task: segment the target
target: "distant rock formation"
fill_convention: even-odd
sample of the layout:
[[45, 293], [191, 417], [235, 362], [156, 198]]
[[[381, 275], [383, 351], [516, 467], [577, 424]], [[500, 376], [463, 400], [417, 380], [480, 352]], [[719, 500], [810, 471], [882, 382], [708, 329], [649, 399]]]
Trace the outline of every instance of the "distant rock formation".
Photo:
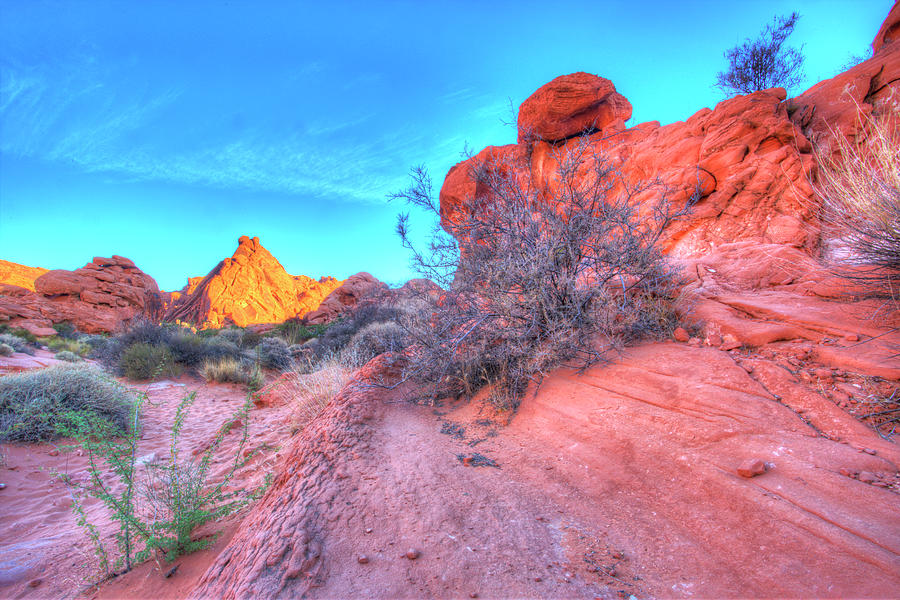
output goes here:
[[232, 257], [223, 260], [203, 278], [190, 278], [186, 287], [180, 292], [173, 293], [173, 299], [163, 318], [168, 321], [180, 321], [203, 327], [221, 327], [230, 323], [242, 327], [264, 323], [279, 323], [294, 317], [301, 317], [318, 308], [324, 299], [343, 282], [331, 277], [324, 277], [318, 281], [305, 276], [291, 276], [267, 249], [261, 245], [258, 237], [242, 236], [238, 241], [238, 247]]
[[4, 260], [0, 260], [0, 284], [10, 285], [24, 288], [30, 291], [34, 291], [34, 281], [40, 276], [47, 272], [47, 269], [36, 267], [31, 267]]
[[311, 324], [320, 324], [329, 322], [337, 318], [357, 305], [362, 298], [383, 290], [387, 290], [387, 286], [369, 273], [361, 272], [350, 277], [346, 280], [323, 300], [317, 310], [313, 311], [306, 315], [305, 320]]
[[37, 335], [52, 335], [56, 332], [50, 327], [55, 323], [69, 322], [80, 331], [91, 333], [115, 332], [140, 315], [158, 319], [162, 311], [162, 296], [154, 279], [142, 271], [129, 259], [119, 256], [108, 258], [98, 257], [83, 267], [73, 271], [61, 270], [46, 271], [33, 281], [33, 291], [21, 286], [0, 285], [0, 322], [25, 329]]

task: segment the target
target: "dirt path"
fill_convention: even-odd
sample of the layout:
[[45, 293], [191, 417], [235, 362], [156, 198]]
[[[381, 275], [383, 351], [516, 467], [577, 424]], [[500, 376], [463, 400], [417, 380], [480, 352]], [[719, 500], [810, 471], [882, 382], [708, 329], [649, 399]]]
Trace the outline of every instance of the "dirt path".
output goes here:
[[[838, 441], [821, 432], [752, 377], [732, 353], [668, 343], [638, 347], [615, 365], [598, 367], [581, 376], [560, 371], [548, 379], [535, 397], [526, 399], [509, 427], [489, 423], [469, 405], [437, 410], [403, 403], [399, 394], [365, 387], [346, 389], [287, 454], [273, 490], [254, 509], [195, 590], [192, 597], [383, 597], [546, 597], [892, 597], [900, 587], [900, 497], [891, 486], [900, 458], [896, 445], [886, 442], [842, 412], [845, 423], [831, 423], [846, 436]], [[741, 462], [755, 457], [768, 463], [767, 473], [748, 480], [735, 473]], [[884, 488], [847, 476], [859, 472], [881, 474]], [[390, 369], [383, 364], [371, 364], [361, 377]], [[405, 556], [408, 548], [420, 553], [413, 561]], [[831, 402], [821, 395], [819, 413]]]

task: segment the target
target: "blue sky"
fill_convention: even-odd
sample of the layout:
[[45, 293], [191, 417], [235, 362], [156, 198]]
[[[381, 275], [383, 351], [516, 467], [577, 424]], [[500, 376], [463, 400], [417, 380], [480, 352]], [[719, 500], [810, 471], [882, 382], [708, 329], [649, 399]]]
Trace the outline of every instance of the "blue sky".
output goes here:
[[[407, 255], [392, 231], [398, 205], [385, 202], [386, 195], [406, 185], [409, 167], [425, 163], [438, 187], [464, 148], [514, 142], [509, 110], [554, 76], [583, 70], [610, 78], [635, 107], [631, 123], [679, 121], [722, 98], [710, 85], [724, 65], [722, 51], [757, 33], [775, 15], [798, 10], [802, 16], [791, 43], [805, 46], [807, 79], [803, 88], [836, 74], [851, 54], [864, 54], [893, 0], [694, 2], [689, 1], [493, 2], [124, 2], [0, 0], [0, 258], [33, 266], [74, 269], [98, 256], [125, 255], [169, 290], [181, 288], [188, 276], [203, 275], [235, 249], [239, 235], [256, 235], [292, 274], [347, 276], [363, 269], [396, 284], [410, 277]], [[424, 233], [428, 225], [420, 219], [414, 223]]]

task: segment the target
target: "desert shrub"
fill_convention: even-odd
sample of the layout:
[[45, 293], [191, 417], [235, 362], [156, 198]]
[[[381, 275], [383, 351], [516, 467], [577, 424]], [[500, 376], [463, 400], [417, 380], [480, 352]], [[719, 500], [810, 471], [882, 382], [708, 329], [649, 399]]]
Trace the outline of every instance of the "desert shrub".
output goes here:
[[210, 337], [202, 337], [188, 331], [175, 332], [169, 339], [166, 345], [172, 353], [175, 362], [191, 367], [197, 366], [205, 360], [229, 357], [237, 359], [241, 357], [241, 350], [236, 344], [224, 338], [218, 336]]
[[29, 344], [27, 340], [17, 335], [9, 333], [0, 333], [0, 342], [13, 348], [15, 352], [27, 353], [33, 355], [34, 351]]
[[408, 340], [407, 330], [395, 321], [382, 321], [368, 324], [357, 331], [342, 352], [347, 356], [348, 361], [360, 366], [381, 353], [399, 351], [406, 347]]
[[67, 321], [62, 322], [51, 325], [56, 331], [58, 336], [65, 339], [76, 340], [78, 336], [78, 332], [74, 325]]
[[171, 351], [165, 346], [157, 345], [141, 342], [137, 342], [126, 348], [120, 359], [120, 367], [124, 376], [136, 380], [150, 380], [156, 378], [176, 375], [177, 371]]
[[728, 62], [728, 70], [717, 73], [715, 86], [727, 95], [738, 94], [746, 94], [774, 87], [793, 88], [800, 84], [805, 77], [803, 70], [804, 56], [801, 49], [784, 46], [787, 39], [793, 31], [800, 15], [795, 12], [786, 17], [774, 17], [772, 24], [766, 26], [754, 41], [748, 38], [740, 45], [725, 51], [724, 56]]
[[328, 329], [328, 324], [307, 325], [296, 319], [291, 319], [275, 326], [275, 333], [290, 345], [299, 345], [311, 339], [319, 337]]
[[77, 338], [79, 342], [87, 346], [92, 349], [94, 349], [101, 346], [107, 342], [108, 338], [107, 336], [96, 334], [82, 334]]
[[69, 352], [81, 356], [87, 355], [90, 351], [91, 347], [75, 339], [56, 336], [44, 340], [45, 345], [51, 350], [55, 352]]
[[255, 349], [259, 362], [262, 367], [280, 370], [284, 371], [291, 368], [292, 364], [292, 359], [290, 351], [286, 342], [281, 337], [266, 337], [261, 340]]
[[0, 334], [10, 334], [20, 338], [30, 344], [34, 344], [37, 343], [37, 337], [24, 328], [18, 327], [11, 327], [5, 324], [0, 324]]
[[259, 367], [255, 364], [241, 361], [231, 357], [222, 357], [214, 359], [207, 359], [201, 365], [199, 371], [202, 377], [209, 382], [232, 383], [239, 383], [246, 384], [252, 391], [260, 388], [263, 382], [263, 377]]
[[57, 429], [65, 413], [88, 414], [105, 423], [115, 431], [122, 432], [126, 430], [126, 420], [134, 397], [126, 388], [108, 377], [97, 368], [82, 364], [74, 365], [57, 365], [38, 370], [3, 376], [0, 380], [0, 439], [27, 442], [36, 442], [51, 439], [57, 435]]
[[12, 355], [15, 351], [13, 347], [5, 343], [0, 343], [0, 356], [8, 357]]
[[458, 210], [442, 212], [424, 168], [413, 170], [413, 186], [393, 196], [431, 212], [453, 236], [436, 228], [427, 252], [421, 252], [413, 245], [405, 215], [398, 219], [398, 231], [405, 246], [412, 251], [413, 267], [445, 289], [441, 293], [425, 292], [416, 299], [429, 307], [401, 317], [414, 343], [405, 376], [422, 382], [430, 398], [469, 393], [489, 384], [498, 405], [513, 406], [530, 381], [539, 381], [545, 371], [561, 364], [587, 368], [634, 339], [662, 335], [661, 327], [675, 321], [674, 302], [680, 287], [679, 275], [664, 257], [659, 245], [666, 227], [689, 211], [698, 194], [677, 205], [669, 201], [665, 187], [657, 181], [631, 184], [613, 161], [595, 149], [588, 136], [553, 150], [556, 172], [544, 175], [553, 182], [547, 186], [531, 179], [530, 170], [495, 158], [471, 162], [470, 177], [476, 181], [480, 196], [467, 199]]
[[66, 350], [55, 353], [55, 359], [67, 362], [78, 362], [82, 360], [81, 356], [77, 354]]
[[[83, 507], [83, 497], [88, 494], [100, 500], [119, 527], [116, 539], [121, 555], [115, 564], [130, 570], [133, 564], [151, 557], [171, 561], [180, 555], [209, 547], [218, 535], [194, 540], [193, 534], [199, 526], [234, 512], [261, 496], [272, 480], [269, 475], [258, 488], [226, 492], [225, 488], [242, 465], [243, 449], [247, 441], [250, 403], [249, 395], [243, 407], [221, 426], [211, 444], [196, 458], [181, 456], [179, 438], [188, 412], [196, 397], [194, 392], [183, 398], [177, 409], [172, 429], [169, 458], [146, 464], [145, 479], [140, 481], [140, 471], [135, 468], [140, 427], [140, 409], [147, 396], [140, 397], [129, 414], [130, 433], [121, 439], [103, 422], [82, 414], [71, 414], [59, 431], [74, 438], [88, 457], [88, 480], [82, 483], [66, 474], [57, 474], [72, 490], [73, 509], [91, 541], [104, 574], [111, 573], [108, 552], [95, 526], [89, 522]], [[232, 457], [228, 458], [224, 471], [213, 481], [210, 476], [214, 456], [235, 422], [241, 424], [242, 435]], [[110, 475], [119, 485], [111, 486]]]
[[341, 319], [330, 324], [323, 334], [316, 338], [315, 351], [319, 359], [340, 353], [350, 342], [354, 335], [364, 327], [373, 323], [398, 321], [402, 314], [400, 310], [388, 303], [382, 301], [378, 298], [374, 298], [362, 302]]
[[900, 152], [900, 117], [890, 112], [878, 117], [870, 117], [859, 113], [860, 141], [852, 141], [840, 132], [832, 132], [833, 145], [829, 147], [817, 147], [818, 179], [814, 189], [823, 206], [823, 220], [844, 245], [844, 256], [837, 261], [838, 273], [858, 283], [873, 296], [897, 300], [900, 283]]
[[228, 328], [219, 330], [216, 335], [217, 338], [230, 342], [236, 346], [240, 346], [242, 343], [244, 335], [244, 330], [240, 328]]

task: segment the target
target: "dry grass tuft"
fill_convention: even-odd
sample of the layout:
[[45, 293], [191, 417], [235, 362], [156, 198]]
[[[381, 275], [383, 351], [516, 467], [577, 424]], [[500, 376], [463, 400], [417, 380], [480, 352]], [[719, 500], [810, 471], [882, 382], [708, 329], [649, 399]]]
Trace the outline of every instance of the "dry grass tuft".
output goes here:
[[838, 237], [842, 246], [837, 257], [839, 274], [864, 285], [873, 296], [897, 299], [900, 280], [900, 151], [900, 117], [895, 110], [879, 116], [859, 115], [860, 142], [850, 140], [840, 132], [834, 132], [832, 146], [816, 148], [819, 171], [815, 190], [823, 208], [823, 221]]
[[317, 416], [351, 379], [352, 370], [336, 359], [332, 359], [321, 362], [317, 371], [306, 373], [296, 373], [284, 383], [282, 392], [292, 407], [292, 418], [294, 428], [298, 430], [303, 428]]

